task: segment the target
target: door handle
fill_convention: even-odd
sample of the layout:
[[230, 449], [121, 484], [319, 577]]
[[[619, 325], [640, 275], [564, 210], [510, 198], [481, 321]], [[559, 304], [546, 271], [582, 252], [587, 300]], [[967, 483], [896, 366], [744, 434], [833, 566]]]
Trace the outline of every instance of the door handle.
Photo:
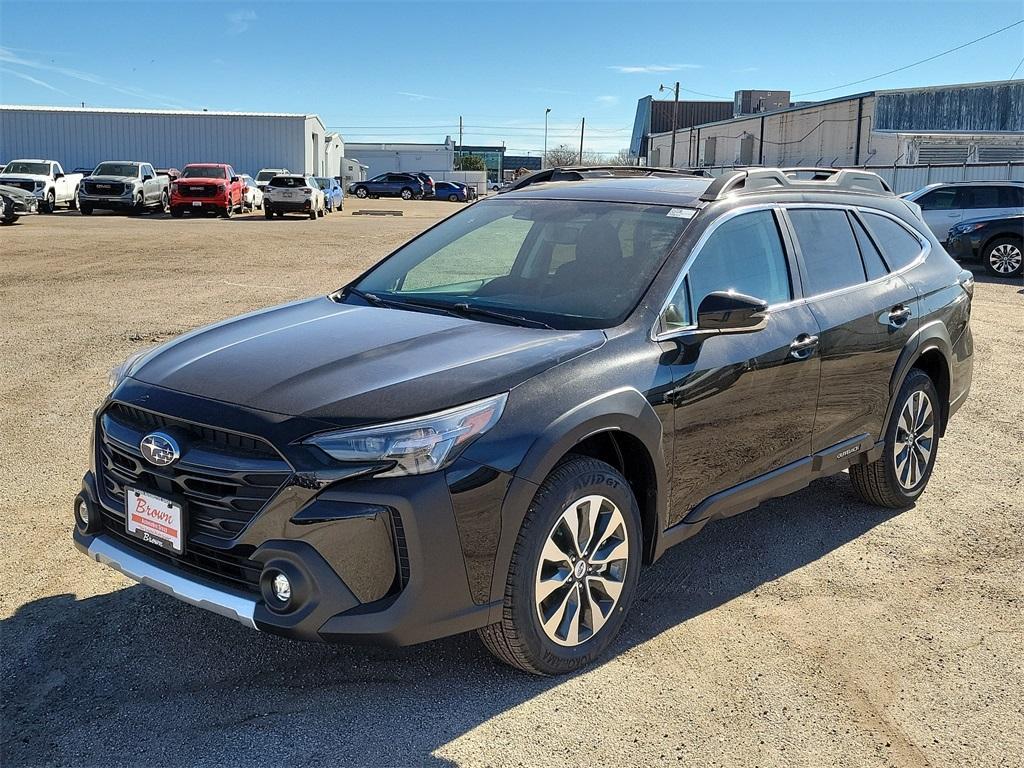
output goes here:
[[801, 334], [792, 341], [790, 347], [790, 356], [795, 359], [802, 360], [810, 357], [819, 343], [819, 337], [816, 335], [805, 334]]
[[894, 328], [900, 328], [904, 326], [910, 318], [912, 314], [911, 309], [902, 305], [896, 305], [888, 314], [889, 325]]

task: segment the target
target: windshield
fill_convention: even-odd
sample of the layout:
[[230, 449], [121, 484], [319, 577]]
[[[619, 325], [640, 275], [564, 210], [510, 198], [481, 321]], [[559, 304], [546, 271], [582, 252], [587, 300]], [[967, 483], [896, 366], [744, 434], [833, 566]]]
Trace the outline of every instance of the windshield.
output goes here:
[[133, 177], [138, 176], [139, 168], [139, 164], [127, 163], [116, 163], [106, 162], [98, 165], [92, 175], [99, 176], [103, 175], [125, 177]]
[[256, 180], [259, 181], [264, 182], [268, 181], [278, 174], [278, 171], [271, 170], [269, 171], [260, 171], [257, 175]]
[[276, 176], [271, 180], [270, 185], [271, 187], [288, 188], [298, 188], [307, 186], [305, 179], [301, 177], [289, 176]]
[[15, 174], [19, 173], [24, 174], [45, 175], [49, 175], [50, 171], [49, 164], [44, 162], [11, 162], [5, 167], [3, 172], [9, 174]]
[[465, 306], [516, 315], [563, 329], [606, 328], [622, 323], [637, 304], [689, 219], [677, 217], [671, 207], [591, 201], [495, 200], [475, 206], [442, 222], [389, 257], [354, 286], [383, 301], [424, 302], [465, 312]]
[[181, 174], [181, 178], [211, 178], [222, 179], [226, 178], [225, 168], [217, 166], [195, 165], [197, 166], [189, 166], [184, 169]]

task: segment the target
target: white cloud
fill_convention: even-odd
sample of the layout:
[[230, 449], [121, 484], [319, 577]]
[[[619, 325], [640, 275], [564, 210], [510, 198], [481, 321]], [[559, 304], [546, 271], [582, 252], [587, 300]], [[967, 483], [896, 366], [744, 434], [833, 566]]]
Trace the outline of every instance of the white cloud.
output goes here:
[[400, 91], [396, 95], [404, 96], [413, 101], [435, 100], [439, 100], [439, 97], [419, 93]]
[[228, 22], [227, 34], [236, 35], [244, 33], [249, 29], [251, 22], [257, 20], [257, 14], [251, 10], [239, 10], [226, 15]]
[[607, 68], [624, 74], [657, 73], [673, 72], [685, 69], [700, 69], [703, 65], [693, 64], [671, 64], [667, 65], [653, 64], [648, 65], [614, 65]]
[[55, 92], [67, 95], [67, 92], [49, 83], [42, 80], [20, 72], [4, 67], [0, 67], [0, 72], [15, 76], [39, 86]]

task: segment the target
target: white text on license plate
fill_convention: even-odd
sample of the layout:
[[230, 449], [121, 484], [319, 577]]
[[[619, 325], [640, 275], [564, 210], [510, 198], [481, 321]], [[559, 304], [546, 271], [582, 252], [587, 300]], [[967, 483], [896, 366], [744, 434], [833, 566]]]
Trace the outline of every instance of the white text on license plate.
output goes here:
[[183, 521], [182, 508], [179, 503], [134, 488], [125, 488], [126, 506], [126, 528], [128, 533], [156, 546], [182, 554], [184, 540], [182, 526]]

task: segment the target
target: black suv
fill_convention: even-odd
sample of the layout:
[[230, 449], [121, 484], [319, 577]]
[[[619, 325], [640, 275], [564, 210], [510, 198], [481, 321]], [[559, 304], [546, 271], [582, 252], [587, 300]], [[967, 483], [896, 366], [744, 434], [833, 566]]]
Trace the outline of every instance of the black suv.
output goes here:
[[359, 198], [400, 197], [405, 200], [416, 199], [422, 199], [426, 193], [424, 182], [416, 174], [394, 173], [384, 173], [365, 181], [350, 184], [349, 192]]
[[579, 668], [606, 649], [625, 620], [642, 567], [708, 524], [848, 468], [855, 492], [870, 504], [906, 508], [923, 492], [935, 463], [939, 438], [968, 393], [972, 372], [972, 278], [946, 254], [918, 216], [873, 174], [851, 170], [762, 169], [729, 173], [715, 180], [665, 172], [533, 184], [475, 204], [430, 228], [336, 293], [283, 305], [196, 331], [132, 357], [112, 372], [109, 395], [95, 414], [93, 465], [75, 502], [75, 544], [93, 558], [167, 593], [259, 629], [299, 638], [408, 644], [475, 629], [498, 658], [533, 673], [554, 674]]

